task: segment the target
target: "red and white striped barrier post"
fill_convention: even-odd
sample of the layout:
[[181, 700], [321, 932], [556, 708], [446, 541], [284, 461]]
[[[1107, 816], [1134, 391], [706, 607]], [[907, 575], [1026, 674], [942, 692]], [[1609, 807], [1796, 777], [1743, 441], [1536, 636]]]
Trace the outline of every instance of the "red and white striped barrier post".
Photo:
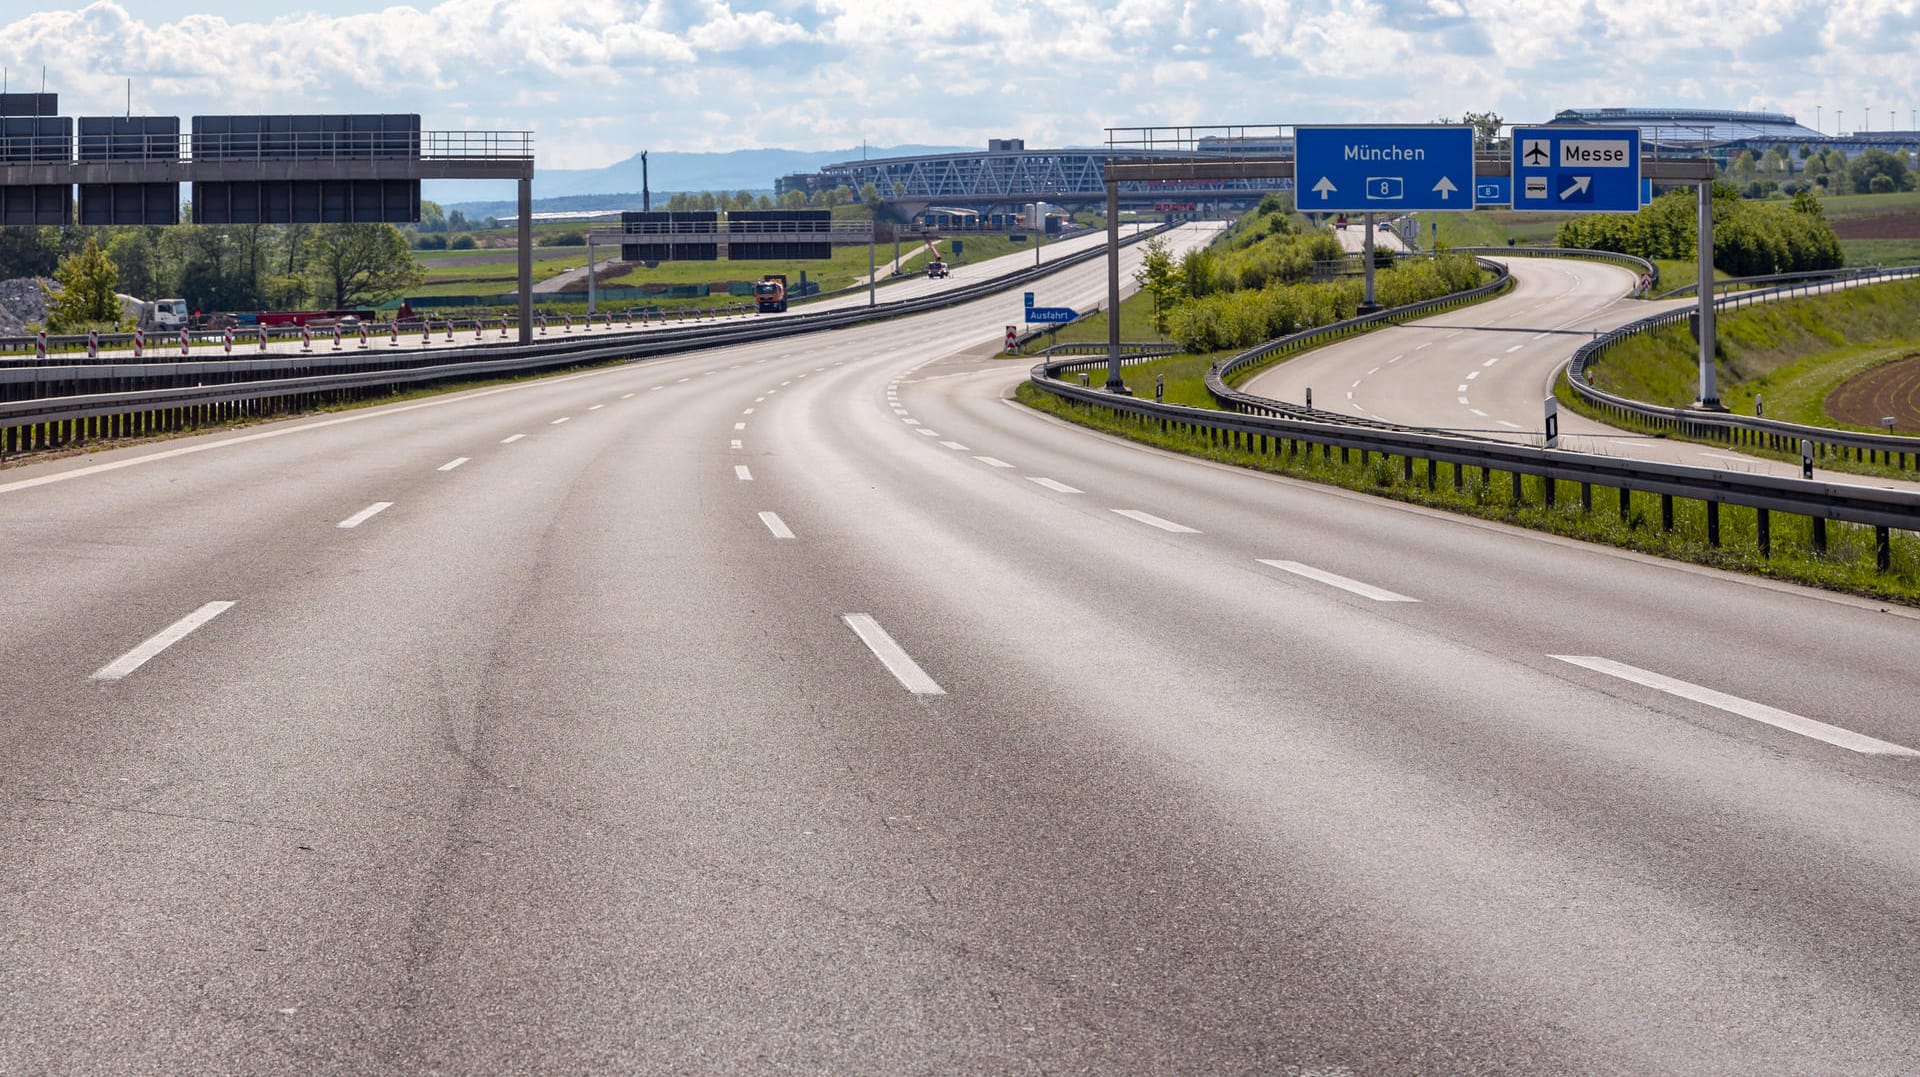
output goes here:
[[269, 334], [266, 326], [262, 325], [256, 326], [257, 334], [257, 345], [258, 349], [261, 353], [265, 353], [269, 347]]
[[431, 342], [431, 338], [432, 330], [430, 317], [423, 315], [422, 322], [422, 341], [423, 347], [429, 346]]
[[48, 355], [48, 335], [45, 329], [39, 331], [36, 337], [36, 360], [45, 360]]
[[363, 322], [358, 325], [358, 346], [362, 349], [369, 347], [369, 330], [367, 324]]
[[446, 342], [450, 343], [454, 342], [455, 321], [450, 317], [446, 323]]
[[99, 333], [98, 329], [90, 329], [88, 335], [88, 359], [97, 359], [99, 354]]
[[180, 355], [184, 357], [189, 355], [190, 344], [189, 331], [183, 327], [180, 332]]
[[336, 323], [332, 328], [332, 349], [336, 351], [340, 350], [342, 343], [342, 336], [340, 324]]
[[474, 338], [477, 343], [482, 339], [484, 328], [484, 318], [476, 317], [474, 321]]
[[503, 316], [500, 321], [500, 334], [502, 339], [506, 339], [509, 334], [509, 319]]
[[398, 334], [398, 324], [397, 317], [394, 321], [390, 322], [390, 334], [389, 347], [398, 347], [399, 343]]
[[538, 319], [539, 335], [546, 335], [547, 331], [547, 318], [545, 314], [539, 314]]
[[223, 353], [229, 356], [232, 354], [234, 335], [233, 328], [230, 325], [223, 330]]
[[572, 323], [570, 314], [563, 314], [563, 332], [570, 333]]
[[138, 359], [143, 357], [145, 342], [145, 333], [144, 329], [136, 328], [133, 341], [134, 354], [134, 358]]
[[310, 352], [312, 335], [311, 327], [303, 324], [301, 327], [302, 347], [302, 352]]
[[625, 313], [626, 325], [627, 328], [633, 328], [633, 312], [631, 308], [628, 308]]

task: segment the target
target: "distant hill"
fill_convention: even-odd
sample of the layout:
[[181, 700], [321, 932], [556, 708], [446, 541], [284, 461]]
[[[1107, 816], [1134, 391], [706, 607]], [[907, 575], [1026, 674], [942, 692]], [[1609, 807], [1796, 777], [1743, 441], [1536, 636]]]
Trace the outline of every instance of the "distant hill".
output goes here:
[[[738, 191], [771, 192], [778, 177], [799, 172], [813, 172], [828, 164], [861, 159], [862, 148], [817, 151], [766, 149], [712, 153], [650, 152], [648, 159], [649, 184], [658, 204], [669, 191]], [[642, 170], [638, 154], [603, 168], [537, 170], [532, 190], [537, 203], [551, 200], [641, 192]], [[472, 216], [515, 212], [511, 207], [517, 194], [513, 181], [424, 181], [423, 197]], [[875, 158], [970, 151], [979, 147], [901, 145], [865, 148], [865, 156]], [[536, 210], [603, 208], [627, 208], [622, 206], [536, 205]]]

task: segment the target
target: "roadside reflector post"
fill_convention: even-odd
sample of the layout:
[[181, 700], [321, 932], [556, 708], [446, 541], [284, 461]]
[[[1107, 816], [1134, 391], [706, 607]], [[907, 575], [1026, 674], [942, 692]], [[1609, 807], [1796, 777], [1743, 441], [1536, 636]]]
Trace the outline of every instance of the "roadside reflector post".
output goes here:
[[269, 346], [268, 331], [264, 324], [257, 327], [257, 343], [259, 351], [266, 352]]
[[1015, 352], [1017, 348], [1017, 326], [1009, 325], [1005, 327], [1005, 351], [1009, 353]]
[[1802, 439], [1800, 444], [1801, 450], [1801, 467], [1803, 479], [1813, 479], [1813, 445], [1810, 439]]
[[1558, 447], [1559, 435], [1559, 429], [1557, 413], [1557, 400], [1551, 396], [1544, 400], [1544, 418], [1545, 448], [1554, 449]]
[[1754, 399], [1755, 417], [1764, 417], [1764, 408], [1762, 396], [1761, 394], [1756, 393]]
[[1313, 410], [1313, 397], [1311, 387], [1305, 387], [1305, 408], [1310, 411]]
[[1163, 402], [1164, 398], [1164, 374], [1157, 374], [1155, 384], [1155, 402]]

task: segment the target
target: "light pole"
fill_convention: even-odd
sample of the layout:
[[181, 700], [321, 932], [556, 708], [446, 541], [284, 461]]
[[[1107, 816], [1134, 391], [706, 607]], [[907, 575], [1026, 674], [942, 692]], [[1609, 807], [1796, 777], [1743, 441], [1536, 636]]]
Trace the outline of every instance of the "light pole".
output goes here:
[[1822, 117], [1823, 106], [1816, 105], [1816, 131], [1823, 134]]

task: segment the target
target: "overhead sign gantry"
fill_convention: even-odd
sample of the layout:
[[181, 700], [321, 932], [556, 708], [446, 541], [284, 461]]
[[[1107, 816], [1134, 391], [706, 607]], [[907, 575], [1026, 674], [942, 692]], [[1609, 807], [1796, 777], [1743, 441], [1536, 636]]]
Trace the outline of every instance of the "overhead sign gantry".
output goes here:
[[1468, 125], [1426, 125], [1414, 126], [1296, 127], [1296, 207], [1302, 211], [1375, 212], [1395, 213], [1471, 209], [1474, 203], [1474, 130]]

